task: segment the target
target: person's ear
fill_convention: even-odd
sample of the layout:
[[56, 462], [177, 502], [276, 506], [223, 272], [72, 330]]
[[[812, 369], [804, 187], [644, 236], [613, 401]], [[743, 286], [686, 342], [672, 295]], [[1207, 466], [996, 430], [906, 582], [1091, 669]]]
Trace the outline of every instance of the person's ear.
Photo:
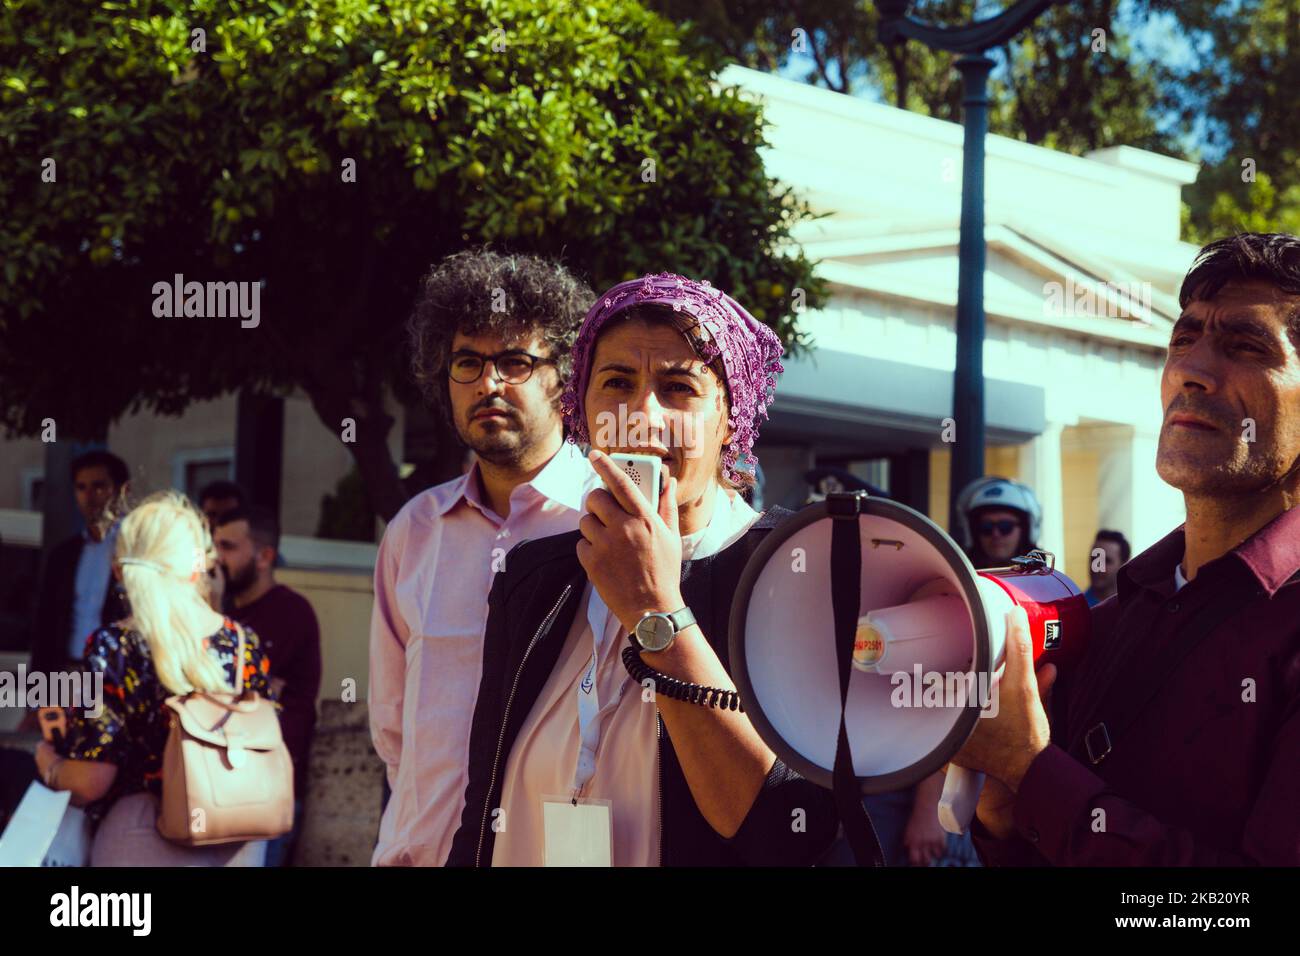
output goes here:
[[728, 445], [734, 440], [735, 434], [735, 430], [729, 423], [732, 412], [731, 403], [725, 389], [723, 391], [723, 399], [721, 404], [723, 432], [724, 432], [722, 442], [724, 447]]

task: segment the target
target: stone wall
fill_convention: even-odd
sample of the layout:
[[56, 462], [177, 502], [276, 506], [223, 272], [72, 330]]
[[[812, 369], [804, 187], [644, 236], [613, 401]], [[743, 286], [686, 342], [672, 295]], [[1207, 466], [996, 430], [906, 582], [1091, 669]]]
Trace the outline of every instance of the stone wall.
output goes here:
[[292, 866], [369, 866], [379, 826], [384, 765], [373, 749], [368, 726], [368, 708], [364, 702], [321, 701], [319, 709], [319, 718], [311, 750], [308, 788], [301, 834], [291, 862]]

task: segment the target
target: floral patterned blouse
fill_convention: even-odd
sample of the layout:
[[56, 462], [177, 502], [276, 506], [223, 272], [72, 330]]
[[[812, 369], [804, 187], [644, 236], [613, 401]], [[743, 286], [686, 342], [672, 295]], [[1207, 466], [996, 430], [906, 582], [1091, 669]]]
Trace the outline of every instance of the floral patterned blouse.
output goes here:
[[[98, 717], [88, 717], [84, 709], [69, 710], [63, 755], [73, 759], [111, 762], [119, 768], [111, 788], [104, 798], [85, 808], [89, 816], [97, 822], [117, 798], [146, 789], [160, 796], [162, 756], [170, 729], [170, 712], [164, 701], [173, 694], [155, 675], [148, 642], [140, 633], [116, 623], [99, 629], [88, 638], [84, 660], [90, 674], [103, 673], [103, 707]], [[268, 678], [270, 664], [253, 629], [244, 626], [243, 686], [275, 701]], [[233, 668], [239, 638], [232, 621], [225, 617], [222, 628], [204, 640], [205, 647], [216, 650], [233, 688], [235, 674]]]

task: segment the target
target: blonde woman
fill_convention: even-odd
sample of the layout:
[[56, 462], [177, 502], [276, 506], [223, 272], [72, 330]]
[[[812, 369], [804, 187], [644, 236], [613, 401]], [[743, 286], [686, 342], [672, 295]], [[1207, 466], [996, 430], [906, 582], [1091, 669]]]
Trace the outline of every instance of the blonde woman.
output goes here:
[[[98, 824], [91, 865], [258, 866], [263, 862], [265, 842], [189, 848], [169, 843], [157, 834], [155, 824], [161, 788], [161, 759], [169, 728], [165, 698], [197, 690], [230, 693], [234, 688], [238, 633], [233, 622], [209, 607], [207, 567], [212, 559], [211, 539], [201, 515], [182, 494], [168, 490], [148, 497], [125, 517], [119, 531], [113, 568], [126, 587], [130, 616], [96, 631], [88, 640], [84, 659], [90, 671], [104, 674], [101, 713], [91, 718], [84, 709], [70, 712], [66, 739], [59, 751], [43, 742], [36, 754], [39, 775], [50, 788], [71, 791], [73, 805], [83, 806]], [[269, 662], [255, 633], [244, 628], [243, 680], [245, 686], [270, 699]]]

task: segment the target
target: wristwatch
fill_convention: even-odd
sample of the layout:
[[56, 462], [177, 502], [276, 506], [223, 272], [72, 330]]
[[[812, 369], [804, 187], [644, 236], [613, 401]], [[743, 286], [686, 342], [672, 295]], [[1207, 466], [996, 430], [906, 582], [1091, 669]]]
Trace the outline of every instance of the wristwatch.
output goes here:
[[655, 652], [667, 650], [673, 642], [677, 633], [697, 622], [689, 607], [684, 607], [670, 614], [654, 612], [644, 615], [637, 624], [629, 639], [643, 650]]

